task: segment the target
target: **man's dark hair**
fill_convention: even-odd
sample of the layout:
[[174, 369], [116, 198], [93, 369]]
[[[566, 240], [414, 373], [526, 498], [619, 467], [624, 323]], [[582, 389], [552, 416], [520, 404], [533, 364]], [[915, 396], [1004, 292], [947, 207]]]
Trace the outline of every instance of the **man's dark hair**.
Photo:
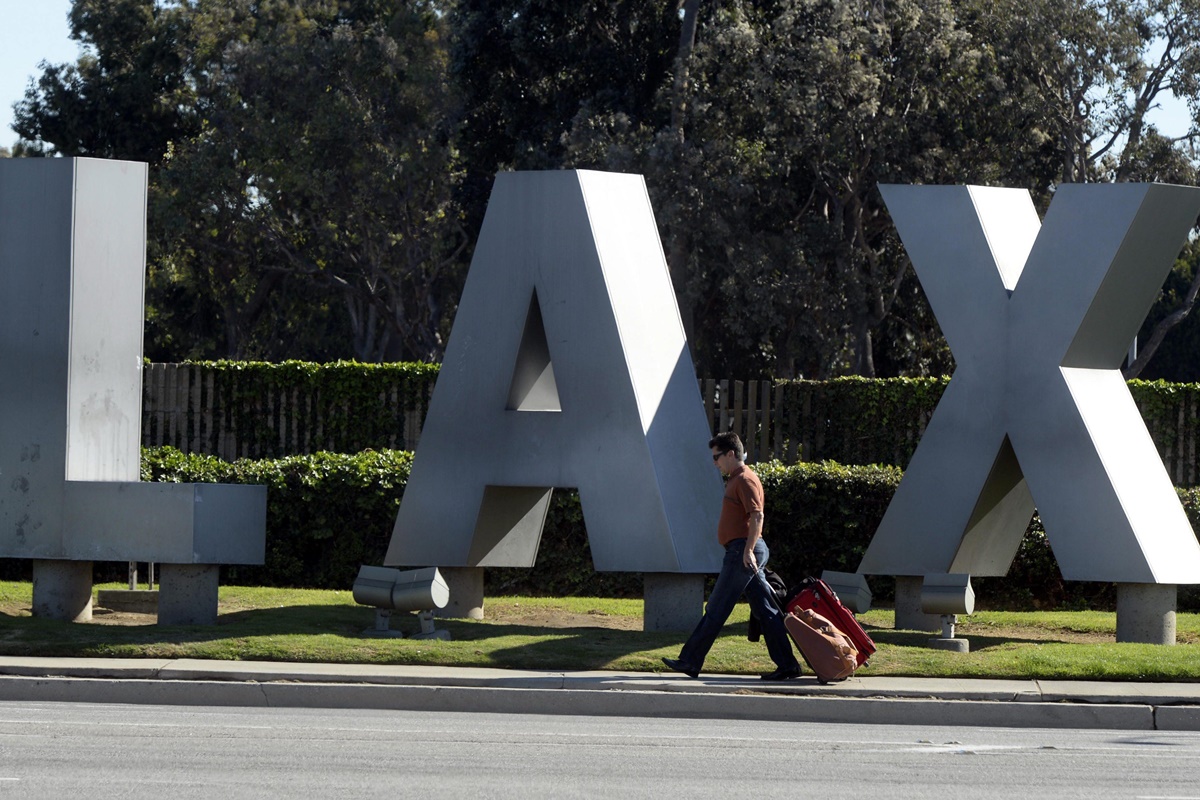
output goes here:
[[720, 448], [722, 452], [733, 451], [739, 460], [744, 460], [745, 451], [742, 443], [739, 437], [736, 433], [730, 431], [717, 434], [717, 435], [710, 439], [708, 447], [712, 448]]

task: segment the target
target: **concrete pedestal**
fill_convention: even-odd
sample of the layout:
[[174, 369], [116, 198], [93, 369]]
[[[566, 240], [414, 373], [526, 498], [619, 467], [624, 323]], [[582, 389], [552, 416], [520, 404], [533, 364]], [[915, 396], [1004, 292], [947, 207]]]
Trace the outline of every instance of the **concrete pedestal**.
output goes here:
[[921, 598], [923, 582], [923, 576], [897, 576], [895, 594], [895, 629], [900, 630], [933, 631], [939, 632], [943, 629], [940, 615], [924, 613]]
[[443, 618], [459, 618], [480, 620], [484, 618], [484, 567], [439, 567], [439, 571], [449, 590], [449, 599], [446, 607], [435, 611], [436, 616]]
[[96, 606], [118, 612], [153, 614], [158, 614], [158, 590], [101, 590], [96, 593]]
[[216, 625], [218, 609], [219, 569], [217, 565], [173, 564], [159, 564], [158, 625]]
[[34, 560], [32, 565], [33, 593], [32, 616], [67, 621], [84, 622], [92, 620], [92, 570], [94, 564], [90, 561], [44, 560]]
[[946, 638], [935, 637], [928, 640], [928, 647], [945, 651], [965, 653], [969, 653], [969, 640], [960, 638], [954, 638], [950, 639]]
[[691, 632], [703, 614], [705, 574], [656, 573], [644, 573], [644, 611], [643, 628], [645, 632]]
[[1176, 609], [1177, 589], [1176, 585], [1118, 583], [1117, 587], [1116, 642], [1123, 642], [1174, 645], [1176, 641]]

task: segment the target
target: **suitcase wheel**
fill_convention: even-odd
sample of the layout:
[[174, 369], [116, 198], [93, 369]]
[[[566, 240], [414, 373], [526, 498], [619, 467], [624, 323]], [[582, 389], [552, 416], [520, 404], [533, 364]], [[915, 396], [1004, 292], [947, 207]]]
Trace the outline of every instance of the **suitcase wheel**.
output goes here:
[[842, 682], [848, 679], [846, 677], [834, 679], [827, 679], [819, 677], [817, 679], [819, 684], [823, 685], [827, 685], [836, 682]]

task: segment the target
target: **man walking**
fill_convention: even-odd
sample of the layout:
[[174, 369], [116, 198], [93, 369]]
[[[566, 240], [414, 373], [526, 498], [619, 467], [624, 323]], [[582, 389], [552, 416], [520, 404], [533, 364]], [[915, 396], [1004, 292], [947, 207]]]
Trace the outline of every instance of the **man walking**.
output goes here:
[[728, 475], [718, 527], [718, 540], [725, 550], [722, 566], [702, 618], [682, 649], [678, 659], [662, 658], [663, 662], [672, 669], [694, 678], [700, 673], [704, 661], [716, 638], [743, 593], [748, 599], [751, 611], [759, 621], [770, 656], [777, 666], [775, 671], [761, 676], [763, 680], [781, 681], [800, 676], [800, 666], [793, 653], [781, 611], [774, 605], [773, 594], [762, 571], [769, 557], [769, 551], [762, 537], [764, 518], [764, 493], [758, 476], [744, 464], [745, 454], [743, 445], [736, 433], [726, 432], [713, 437], [709, 443], [714, 462], [723, 475]]

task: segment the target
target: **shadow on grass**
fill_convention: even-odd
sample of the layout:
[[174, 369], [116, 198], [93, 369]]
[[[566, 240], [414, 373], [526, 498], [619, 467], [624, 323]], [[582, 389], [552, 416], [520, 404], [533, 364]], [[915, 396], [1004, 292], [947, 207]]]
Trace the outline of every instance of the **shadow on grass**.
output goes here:
[[[366, 632], [374, 628], [374, 612], [371, 608], [341, 605], [290, 605], [277, 608], [248, 609], [221, 613], [216, 626], [177, 626], [74, 623], [0, 613], [0, 655], [103, 656], [144, 647], [147, 655], [178, 657], [210, 657], [218, 650], [233, 658], [249, 652], [248, 658], [385, 663], [417, 663], [567, 671], [604, 669], [632, 656], [639, 669], [660, 670], [657, 657], [664, 650], [673, 655], [686, 638], [687, 632], [654, 633], [601, 626], [553, 627], [515, 622], [438, 619], [435, 627], [451, 632], [449, 647], [428, 647], [426, 641], [407, 639], [421, 628], [414, 614], [395, 613], [390, 626], [407, 637], [393, 640], [370, 637]], [[871, 627], [870, 635], [880, 646], [924, 649], [932, 633]], [[1014, 644], [1037, 644], [1052, 641], [1021, 637], [968, 635], [972, 651]], [[723, 635], [745, 640], [746, 624], [727, 625]], [[316, 642], [302, 638], [290, 643], [286, 637], [334, 637]], [[210, 643], [228, 643], [228, 647], [206, 648]], [[647, 679], [658, 679], [657, 673], [648, 673]], [[187, 649], [195, 645], [204, 655]], [[253, 644], [258, 638], [274, 641]], [[762, 642], [754, 646], [767, 653]]]
[[19, 645], [36, 645], [40, 653], [51, 655], [68, 654], [105, 645], [139, 645], [192, 644], [258, 636], [291, 635], [357, 635], [371, 620], [353, 608], [334, 606], [291, 606], [283, 608], [235, 612], [220, 614], [216, 625], [194, 626], [107, 623], [100, 620], [110, 613], [103, 610], [93, 611], [93, 621], [80, 623], [3, 614], [7, 636], [0, 640], [0, 653], [13, 653]]
[[542, 666], [559, 661], [565, 656], [572, 656], [570, 669], [597, 669], [607, 667], [613, 660], [636, 654], [668, 648], [676, 651], [687, 637], [685, 633], [576, 627], [548, 629], [507, 624], [477, 625], [463, 633], [465, 641], [467, 636], [480, 639], [506, 636], [537, 637], [533, 640], [493, 649], [493, 657], [508, 662], [520, 661]]
[[[435, 627], [451, 632], [451, 648], [475, 651], [459, 660], [440, 648], [417, 659], [402, 651], [411, 647], [426, 649], [426, 642], [407, 638], [421, 629], [415, 614], [393, 613], [390, 628], [404, 633], [405, 639], [382, 639], [365, 634], [374, 627], [374, 610], [365, 607], [314, 605], [290, 607], [239, 610], [221, 613], [215, 626], [168, 626], [149, 624], [76, 623], [4, 614], [0, 638], [0, 654], [62, 657], [105, 655], [110, 649], [145, 646], [149, 650], [229, 641], [235, 651], [238, 641], [260, 637], [329, 636], [345, 638], [345, 661], [379, 661], [379, 653], [366, 657], [362, 651], [389, 649], [404, 663], [456, 663], [514, 668], [573, 670], [601, 669], [620, 657], [681, 643], [685, 634], [664, 634], [600, 627], [552, 627], [472, 620], [438, 619]], [[301, 642], [295, 648], [299, 660], [306, 660]], [[281, 642], [274, 650], [286, 654], [290, 645]], [[514, 640], [495, 647], [486, 643], [499, 639]], [[190, 657], [186, 651], [175, 657]]]
[[[926, 648], [930, 638], [936, 638], [936, 634], [932, 632], [909, 631], [905, 630], [899, 631], [883, 628], [874, 628], [869, 630], [870, 636], [877, 645], [885, 644], [890, 646], [912, 648]], [[965, 633], [956, 637], [970, 641], [970, 651], [975, 652], [989, 648], [1012, 644], [1033, 644], [1066, 643], [1054, 638], [1041, 639], [1007, 636], [985, 636]]]
[[[275, 609], [251, 609], [224, 613], [219, 618], [216, 628], [175, 628], [189, 632], [214, 631], [212, 638], [227, 638], [232, 635], [281, 634], [333, 634], [359, 637], [364, 631], [374, 627], [375, 614], [372, 608], [340, 606], [288, 606]], [[631, 650], [645, 649], [646, 643], [661, 638], [667, 643], [681, 641], [686, 634], [658, 634], [598, 626], [561, 627], [476, 620], [436, 618], [435, 628], [448, 630], [455, 642], [474, 642], [506, 637], [544, 637], [551, 640], [577, 639], [611, 644], [617, 642], [640, 643]], [[390, 621], [391, 628], [407, 635], [420, 631], [418, 616], [411, 613], [393, 612]]]

